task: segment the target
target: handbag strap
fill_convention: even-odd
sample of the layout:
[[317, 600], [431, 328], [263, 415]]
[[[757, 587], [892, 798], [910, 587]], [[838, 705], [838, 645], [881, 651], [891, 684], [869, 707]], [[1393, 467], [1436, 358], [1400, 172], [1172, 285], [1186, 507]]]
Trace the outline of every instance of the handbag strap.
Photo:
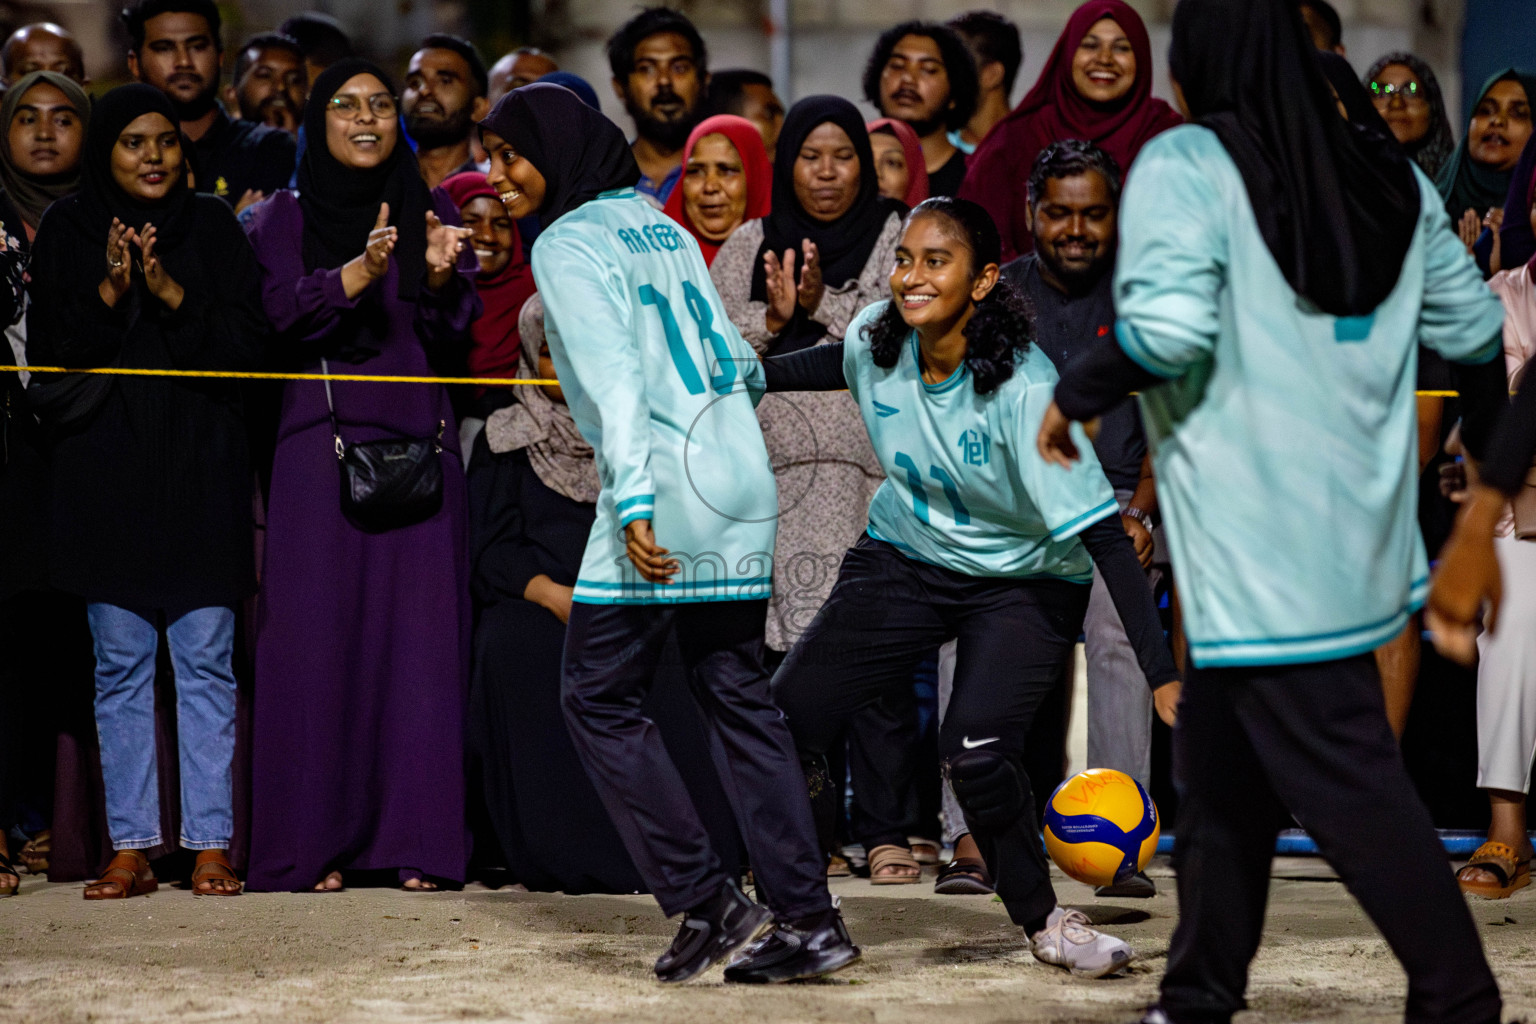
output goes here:
[[344, 460], [346, 447], [339, 433], [339, 423], [335, 411], [328, 365], [328, 362], [323, 356], [320, 361], [322, 373], [325, 378], [323, 382], [325, 391], [330, 420], [332, 425], [335, 450], [338, 460]]
[[[332, 425], [335, 450], [338, 460], [345, 460], [346, 446], [340, 435], [339, 424], [335, 411], [328, 364], [327, 360], [323, 356], [320, 361], [330, 420]], [[439, 420], [434, 446], [436, 451], [442, 453], [441, 443], [446, 427], [446, 421]]]

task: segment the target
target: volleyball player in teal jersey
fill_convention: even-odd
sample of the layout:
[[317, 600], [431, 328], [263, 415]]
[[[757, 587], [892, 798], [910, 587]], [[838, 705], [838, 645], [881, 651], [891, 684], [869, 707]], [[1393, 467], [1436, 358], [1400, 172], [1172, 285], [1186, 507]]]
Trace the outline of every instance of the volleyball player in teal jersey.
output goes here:
[[[677, 937], [654, 969], [660, 981], [685, 982], [777, 924], [774, 962], [733, 980], [784, 981], [827, 974], [859, 958], [828, 892], [800, 764], [781, 714], [772, 703], [762, 654], [778, 495], [749, 390], [762, 376], [756, 356], [727, 318], [694, 239], [634, 191], [639, 171], [618, 128], [561, 86], [535, 84], [511, 92], [480, 125], [491, 160], [490, 181], [514, 218], [538, 212], [545, 228], [532, 249], [533, 272], [545, 307], [547, 339], [567, 403], [582, 434], [592, 444], [602, 483], [596, 519], [575, 585], [562, 668], [562, 700], [573, 743], [642, 877], [666, 913], [685, 915]], [[710, 736], [715, 766], [738, 819], [767, 908], [751, 902], [737, 886], [738, 865], [721, 864], [656, 727], [639, 711], [669, 637], [674, 631]]]
[[1415, 365], [1418, 344], [1435, 349], [1457, 368], [1468, 450], [1481, 454], [1489, 422], [1503, 404], [1502, 310], [1454, 233], [1434, 188], [1385, 131], [1343, 121], [1291, 0], [1182, 0], [1174, 14], [1170, 69], [1190, 124], [1163, 133], [1144, 148], [1127, 177], [1116, 278], [1117, 342], [1064, 376], [1039, 438], [1042, 453], [1067, 465], [1080, 450], [1068, 421], [1086, 421], [1139, 388], [1194, 666], [1186, 680], [1173, 750], [1181, 798], [1175, 854], [1180, 912], [1153, 1022], [1223, 1024], [1243, 1008], [1248, 966], [1261, 941], [1277, 821], [1288, 811], [1306, 829], [1402, 962], [1408, 977], [1407, 1021], [1488, 1024], [1500, 1019], [1500, 997], [1472, 920], [1390, 729], [1372, 650], [1399, 633], [1427, 591], [1426, 556], [1416, 521]]
[[938, 742], [951, 782], [1011, 919], [1024, 928], [1039, 959], [1088, 977], [1111, 973], [1131, 962], [1128, 945], [1090, 927], [1085, 915], [1057, 907], [1023, 758], [1026, 737], [1040, 701], [1061, 681], [1062, 666], [1081, 630], [1095, 564], [1100, 568], [1165, 717], [1177, 698], [1177, 676], [1131, 543], [1121, 528], [1113, 490], [1091, 453], [1068, 472], [1041, 460], [1033, 444], [1059, 374], [1047, 355], [1032, 344], [1030, 323], [1017, 296], [997, 279], [1000, 242], [992, 220], [978, 204], [939, 197], [922, 203], [909, 215], [890, 279], [893, 301], [873, 304], [853, 320], [842, 344], [817, 347], [764, 362], [769, 390], [851, 390], [887, 478], [871, 504], [868, 533], [848, 552], [828, 600], [774, 677], [774, 698], [785, 712], [803, 757], [816, 766], [851, 715], [909, 681], [925, 654], [950, 639], [958, 639], [955, 686]]

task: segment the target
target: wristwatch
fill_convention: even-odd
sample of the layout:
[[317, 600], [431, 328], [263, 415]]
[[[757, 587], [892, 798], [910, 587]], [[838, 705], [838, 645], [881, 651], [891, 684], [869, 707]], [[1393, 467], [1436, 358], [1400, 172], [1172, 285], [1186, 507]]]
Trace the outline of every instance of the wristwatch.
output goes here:
[[1133, 506], [1128, 506], [1121, 511], [1122, 516], [1134, 519], [1139, 522], [1150, 531], [1154, 528], [1151, 516], [1146, 510]]

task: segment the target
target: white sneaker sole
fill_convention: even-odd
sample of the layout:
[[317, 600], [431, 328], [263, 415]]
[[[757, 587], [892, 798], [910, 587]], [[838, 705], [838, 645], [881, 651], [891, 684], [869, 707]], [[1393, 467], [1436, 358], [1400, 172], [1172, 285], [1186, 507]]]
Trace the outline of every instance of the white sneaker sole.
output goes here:
[[1039, 962], [1067, 971], [1075, 977], [1090, 979], [1097, 979], [1117, 972], [1124, 969], [1136, 960], [1134, 952], [1123, 952], [1117, 951], [1112, 957], [1108, 964], [1093, 968], [1085, 968], [1064, 964], [1054, 964], [1036, 957]]

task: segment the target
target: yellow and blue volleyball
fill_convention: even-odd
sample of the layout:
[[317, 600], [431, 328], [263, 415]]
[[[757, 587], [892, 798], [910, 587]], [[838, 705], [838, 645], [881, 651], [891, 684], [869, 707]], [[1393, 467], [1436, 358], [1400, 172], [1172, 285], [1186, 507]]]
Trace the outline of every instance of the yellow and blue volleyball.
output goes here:
[[1061, 870], [1078, 881], [1095, 886], [1119, 884], [1145, 868], [1156, 850], [1160, 832], [1159, 813], [1150, 795], [1135, 779], [1124, 773], [1109, 769], [1091, 769], [1066, 780], [1054, 791], [1044, 811], [1044, 839], [1047, 850]]

